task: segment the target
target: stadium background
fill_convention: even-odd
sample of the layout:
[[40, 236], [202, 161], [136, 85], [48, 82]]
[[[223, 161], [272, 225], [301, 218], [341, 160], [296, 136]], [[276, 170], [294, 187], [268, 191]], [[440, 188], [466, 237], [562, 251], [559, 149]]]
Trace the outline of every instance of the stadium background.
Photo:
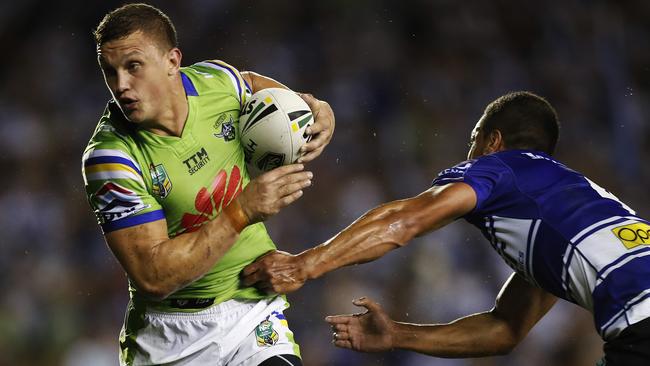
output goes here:
[[[571, 0], [540, 3], [523, 1], [467, 2], [443, 1], [335, 1], [321, 2], [192, 0], [188, 1], [153, 1], [175, 21], [186, 64], [209, 58], [220, 58], [243, 70], [254, 70], [330, 102], [337, 116], [337, 130], [332, 144], [311, 168], [315, 173], [314, 185], [299, 202], [269, 221], [267, 226], [280, 248], [294, 253], [322, 242], [371, 207], [383, 202], [413, 195], [425, 189], [438, 171], [465, 158], [469, 133], [486, 103], [507, 91], [525, 89], [546, 96], [557, 109], [563, 125], [557, 157], [619, 196], [646, 218], [650, 217], [649, 111], [650, 101], [649, 3], [644, 1], [602, 2]], [[0, 130], [2, 181], [0, 195], [0, 365], [116, 366], [117, 337], [127, 299], [125, 275], [107, 248], [86, 203], [80, 171], [80, 155], [109, 96], [96, 63], [91, 31], [105, 13], [122, 2], [44, 1], [0, 2]], [[587, 313], [573, 305], [560, 302], [511, 355], [477, 360], [441, 360], [404, 352], [367, 355], [334, 348], [330, 343], [330, 329], [321, 319], [328, 314], [355, 311], [349, 300], [366, 294], [380, 301], [394, 319], [416, 322], [444, 322], [472, 312], [488, 310], [509, 271], [475, 229], [460, 221], [374, 263], [343, 269], [310, 283], [290, 298], [289, 322], [301, 344], [305, 365], [593, 365], [601, 354], [601, 344]]]

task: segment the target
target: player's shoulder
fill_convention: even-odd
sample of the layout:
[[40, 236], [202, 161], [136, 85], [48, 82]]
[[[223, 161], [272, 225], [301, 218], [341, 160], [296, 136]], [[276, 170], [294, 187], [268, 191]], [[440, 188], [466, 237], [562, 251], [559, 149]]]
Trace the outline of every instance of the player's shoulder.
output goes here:
[[132, 155], [132, 151], [135, 147], [135, 143], [134, 139], [135, 131], [133, 127], [125, 118], [115, 103], [110, 101], [104, 111], [84, 151], [82, 158], [83, 165], [87, 164], [88, 160], [98, 156], [114, 155], [119, 156], [133, 160]]
[[541, 151], [529, 150], [506, 150], [489, 155], [493, 160], [498, 160], [501, 164], [514, 172], [521, 173], [529, 172], [531, 174], [540, 176], [552, 172], [557, 172], [576, 173], [564, 164], [553, 157]]
[[[226, 62], [218, 59], [204, 60], [182, 68], [181, 71], [184, 79], [187, 78], [192, 83], [198, 95], [205, 91], [210, 90], [216, 84], [220, 84], [229, 86], [231, 85], [238, 91], [245, 87], [245, 83], [238, 69]], [[186, 84], [188, 80], [183, 80]]]
[[482, 169], [505, 169], [507, 164], [496, 154], [491, 154], [472, 159], [465, 160], [449, 168], [442, 170], [438, 175], [457, 175], [461, 176], [479, 168]]

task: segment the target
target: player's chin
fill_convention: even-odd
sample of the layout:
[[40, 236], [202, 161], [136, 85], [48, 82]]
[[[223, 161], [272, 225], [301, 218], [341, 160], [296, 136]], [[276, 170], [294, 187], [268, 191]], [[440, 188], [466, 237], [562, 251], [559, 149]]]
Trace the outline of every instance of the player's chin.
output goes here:
[[144, 122], [145, 118], [144, 119], [144, 114], [140, 111], [135, 109], [132, 109], [128, 110], [124, 110], [123, 113], [127, 120], [133, 123], [138, 124]]

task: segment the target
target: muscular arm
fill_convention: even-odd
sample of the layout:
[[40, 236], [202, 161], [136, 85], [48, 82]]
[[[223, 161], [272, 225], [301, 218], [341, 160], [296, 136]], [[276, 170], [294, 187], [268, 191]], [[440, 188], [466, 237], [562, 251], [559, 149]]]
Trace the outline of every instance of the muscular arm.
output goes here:
[[395, 323], [394, 342], [394, 347], [405, 349], [440, 357], [474, 357], [504, 354], [509, 353], [528, 333], [532, 328], [551, 308], [555, 303], [557, 298], [541, 289], [531, 285], [518, 274], [513, 274], [503, 287], [497, 298], [495, 307], [491, 311], [472, 315], [462, 318], [448, 324], [436, 325], [419, 325], [404, 323]]
[[282, 252], [274, 252], [262, 258], [244, 269], [244, 284], [251, 284], [259, 282], [258, 287], [281, 293], [293, 291], [299, 288], [306, 279], [318, 278], [323, 274], [343, 266], [371, 261], [377, 259], [391, 250], [404, 245], [416, 236], [441, 227], [470, 212], [476, 206], [476, 194], [470, 186], [464, 183], [454, 183], [443, 186], [436, 186], [415, 197], [391, 202], [372, 209], [338, 234], [323, 244], [303, 252], [295, 257]]
[[106, 240], [110, 248], [124, 268], [134, 285], [145, 295], [154, 299], [164, 299], [172, 293], [184, 287], [204, 275], [231, 247], [236, 241], [239, 235], [227, 218], [223, 214], [201, 227], [198, 231], [180, 235], [172, 239], [168, 238], [166, 220], [160, 220], [115, 231], [106, 234]]
[[300, 254], [306, 265], [309, 278], [316, 278], [325, 273], [343, 266], [371, 261], [381, 257], [389, 251], [406, 244], [412, 239], [419, 235], [446, 225], [469, 212], [475, 207], [476, 197], [473, 189], [465, 183], [456, 183], [443, 186], [436, 186], [413, 198], [391, 202], [371, 210], [341, 232], [325, 243]]
[[230, 249], [237, 239], [239, 233], [246, 225], [264, 220], [302, 196], [302, 190], [311, 184], [312, 173], [303, 171], [304, 165], [295, 164], [277, 168], [258, 177], [249, 183], [240, 195], [234, 200], [213, 220], [208, 222], [195, 232], [181, 234], [173, 238], [168, 237], [166, 220], [160, 220], [107, 233], [106, 238], [108, 245], [124, 268], [132, 282], [144, 295], [156, 299], [163, 299], [204, 275]]
[[527, 334], [530, 330], [550, 309], [555, 303], [557, 298], [541, 289], [530, 285], [519, 274], [513, 274], [503, 287], [497, 298], [495, 307], [490, 311], [471, 315], [447, 324], [425, 325], [395, 322], [389, 319], [379, 305], [367, 299], [357, 300], [356, 304], [366, 307], [368, 311], [363, 314], [332, 316], [325, 319], [333, 326], [335, 333], [335, 345], [360, 351], [383, 351], [397, 348], [414, 351], [438, 357], [454, 358], [477, 357], [509, 353]]

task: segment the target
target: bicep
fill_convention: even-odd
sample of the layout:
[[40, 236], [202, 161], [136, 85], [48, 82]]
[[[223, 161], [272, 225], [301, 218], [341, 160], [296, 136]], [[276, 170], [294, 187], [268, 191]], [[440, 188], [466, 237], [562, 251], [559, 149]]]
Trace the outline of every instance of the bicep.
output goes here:
[[506, 281], [497, 298], [495, 308], [490, 312], [495, 316], [505, 322], [513, 337], [518, 341], [524, 338], [533, 326], [550, 310], [557, 300], [555, 296], [538, 287], [534, 286], [526, 281], [521, 275], [515, 273]]
[[457, 183], [452, 183], [441, 186], [435, 186], [415, 197], [411, 199], [406, 211], [411, 217], [417, 227], [417, 231], [418, 235], [440, 228], [465, 215], [472, 211], [476, 205], [476, 194], [472, 187], [464, 183], [461, 182]]
[[257, 73], [252, 71], [243, 71], [240, 73], [242, 77], [251, 88], [253, 93], [264, 89], [271, 88], [281, 88], [290, 90], [290, 88], [275, 80], [271, 78]]

